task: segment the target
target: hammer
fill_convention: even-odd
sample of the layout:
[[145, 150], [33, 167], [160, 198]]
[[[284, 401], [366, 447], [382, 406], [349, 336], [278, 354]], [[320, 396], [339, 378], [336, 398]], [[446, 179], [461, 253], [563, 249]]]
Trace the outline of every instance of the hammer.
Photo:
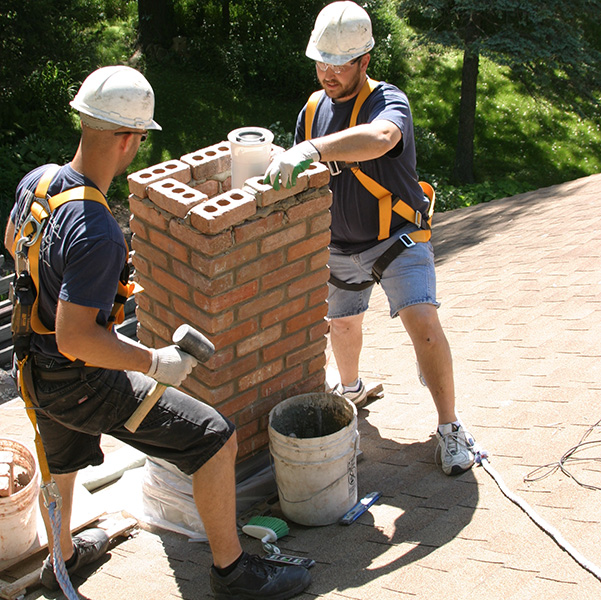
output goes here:
[[[172, 340], [181, 350], [193, 356], [200, 362], [204, 363], [212, 356], [215, 350], [214, 346], [203, 334], [186, 324], [183, 324], [173, 333]], [[146, 396], [142, 402], [126, 422], [125, 428], [134, 433], [148, 413], [162, 395], [167, 386], [156, 381], [154, 386]]]

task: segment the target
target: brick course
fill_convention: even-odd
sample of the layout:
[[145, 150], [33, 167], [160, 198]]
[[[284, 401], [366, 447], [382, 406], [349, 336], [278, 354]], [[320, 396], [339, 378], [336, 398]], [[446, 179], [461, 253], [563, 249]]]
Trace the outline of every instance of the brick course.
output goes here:
[[228, 141], [213, 145], [129, 175], [132, 240], [137, 279], [146, 290], [138, 299], [139, 340], [158, 347], [170, 344], [171, 332], [184, 321], [206, 334], [216, 347], [215, 355], [194, 370], [182, 387], [193, 396], [211, 404], [233, 420], [239, 431], [239, 461], [267, 447], [268, 412], [280, 401], [293, 395], [323, 390], [325, 379], [326, 290], [331, 194], [328, 188], [329, 170], [317, 162], [301, 175], [293, 188], [276, 191], [257, 177], [249, 179], [241, 189], [231, 189], [231, 155]]

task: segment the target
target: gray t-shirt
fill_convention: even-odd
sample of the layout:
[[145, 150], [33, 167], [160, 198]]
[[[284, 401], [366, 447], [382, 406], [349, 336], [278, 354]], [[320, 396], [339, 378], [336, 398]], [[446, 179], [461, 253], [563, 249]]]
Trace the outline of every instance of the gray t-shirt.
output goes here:
[[[407, 96], [395, 86], [381, 81], [361, 107], [356, 124], [370, 123], [376, 120], [388, 120], [398, 126], [402, 134], [402, 139], [396, 147], [380, 158], [359, 163], [361, 170], [414, 209], [426, 214], [428, 207], [423, 191], [419, 184], [416, 169], [416, 152], [412, 116]], [[344, 253], [360, 252], [378, 243], [379, 223], [378, 201], [357, 179], [349, 169], [344, 169], [340, 174], [331, 177], [330, 186], [333, 194], [331, 234], [331, 245]], [[348, 128], [355, 98], [344, 102], [334, 102], [323, 93], [318, 104], [312, 127], [312, 137], [319, 137]], [[297, 119], [295, 143], [299, 143], [305, 139], [305, 106]], [[406, 220], [392, 212], [391, 234], [405, 224]]]
[[[49, 330], [54, 331], [58, 299], [79, 305], [98, 309], [97, 324], [106, 325], [114, 301], [120, 275], [127, 259], [127, 249], [121, 229], [111, 213], [100, 203], [87, 200], [73, 200], [58, 207], [49, 218], [40, 249], [39, 274], [39, 300], [38, 313], [41, 321]], [[45, 165], [32, 171], [23, 178], [17, 187], [15, 204], [11, 212], [11, 219], [18, 229], [22, 220], [28, 191], [33, 193], [43, 173], [51, 165]], [[49, 196], [80, 186], [97, 186], [67, 164], [61, 168], [52, 181], [48, 191]], [[41, 335], [33, 334], [30, 350], [55, 359], [61, 364], [66, 364], [70, 361], [58, 352], [54, 335]]]

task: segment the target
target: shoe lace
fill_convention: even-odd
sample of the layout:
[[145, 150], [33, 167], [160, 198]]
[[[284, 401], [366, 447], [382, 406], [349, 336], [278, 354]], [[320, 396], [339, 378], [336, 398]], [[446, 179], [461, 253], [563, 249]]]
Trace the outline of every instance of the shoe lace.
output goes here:
[[268, 563], [261, 558], [257, 555], [249, 555], [246, 561], [246, 567], [255, 575], [262, 579], [270, 579], [274, 574], [277, 570], [278, 567], [276, 565]]

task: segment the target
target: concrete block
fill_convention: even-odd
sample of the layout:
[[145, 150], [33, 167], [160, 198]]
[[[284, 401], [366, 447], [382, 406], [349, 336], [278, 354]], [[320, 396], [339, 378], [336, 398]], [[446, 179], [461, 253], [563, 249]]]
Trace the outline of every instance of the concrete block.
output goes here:
[[149, 199], [161, 208], [174, 215], [180, 218], [184, 218], [193, 207], [207, 200], [208, 196], [200, 191], [193, 189], [187, 185], [172, 178], [168, 178], [148, 186], [147, 191]]
[[181, 161], [190, 166], [192, 177], [196, 180], [204, 180], [214, 178], [214, 176], [230, 169], [231, 169], [231, 161], [230, 144], [226, 140], [218, 144], [187, 154], [181, 157]]
[[167, 178], [172, 178], [183, 183], [188, 183], [191, 178], [191, 170], [189, 165], [177, 160], [171, 160], [147, 168], [129, 175], [128, 181], [130, 192], [141, 198], [147, 198], [146, 188], [151, 184]]
[[213, 198], [193, 208], [190, 212], [190, 221], [192, 226], [203, 233], [210, 234], [215, 234], [225, 230], [232, 226], [237, 224], [254, 215], [257, 207], [254, 196], [242, 190], [235, 189]]

